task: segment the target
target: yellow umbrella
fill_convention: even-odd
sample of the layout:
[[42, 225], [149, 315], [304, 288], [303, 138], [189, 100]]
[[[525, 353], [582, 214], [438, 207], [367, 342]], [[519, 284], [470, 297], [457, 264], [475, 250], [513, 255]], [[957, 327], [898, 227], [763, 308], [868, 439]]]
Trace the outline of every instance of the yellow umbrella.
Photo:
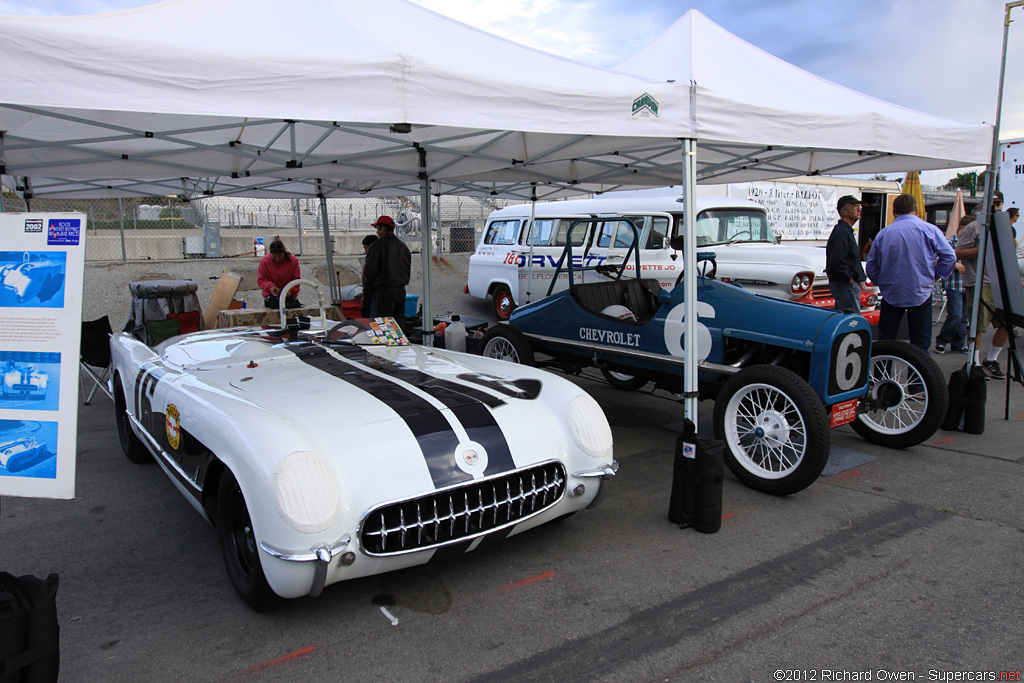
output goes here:
[[902, 186], [902, 193], [912, 195], [915, 197], [917, 205], [917, 215], [923, 220], [926, 214], [924, 201], [919, 172], [908, 172]]

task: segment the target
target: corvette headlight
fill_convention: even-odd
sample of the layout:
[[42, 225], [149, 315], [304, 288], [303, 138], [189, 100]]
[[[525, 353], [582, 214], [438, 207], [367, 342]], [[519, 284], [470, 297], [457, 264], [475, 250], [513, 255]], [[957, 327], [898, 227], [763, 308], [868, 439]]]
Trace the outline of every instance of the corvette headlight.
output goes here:
[[613, 438], [608, 422], [600, 406], [591, 396], [583, 394], [576, 397], [570, 401], [566, 410], [566, 420], [572, 439], [579, 448], [592, 457], [604, 459], [610, 459], [612, 455]]
[[334, 476], [327, 464], [313, 452], [299, 451], [286, 456], [276, 465], [272, 478], [272, 484], [275, 506], [280, 516], [291, 526], [300, 532], [313, 533], [326, 529], [336, 520], [339, 504], [339, 495]]

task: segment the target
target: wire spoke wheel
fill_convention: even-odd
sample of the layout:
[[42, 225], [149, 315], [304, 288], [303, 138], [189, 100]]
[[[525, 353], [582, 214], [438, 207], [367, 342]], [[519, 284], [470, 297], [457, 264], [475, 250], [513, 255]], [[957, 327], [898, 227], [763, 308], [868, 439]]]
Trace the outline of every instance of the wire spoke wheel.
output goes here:
[[534, 355], [527, 338], [518, 329], [506, 324], [498, 324], [489, 329], [482, 340], [482, 350], [481, 355], [485, 357], [515, 363], [527, 365], [535, 365]]
[[817, 479], [827, 461], [830, 443], [830, 437], [824, 410], [810, 386], [792, 371], [774, 366], [752, 366], [731, 377], [723, 386], [715, 405], [714, 422], [716, 436], [726, 443], [726, 462], [735, 475], [746, 485], [757, 490], [775, 495], [786, 495], [800, 491]]
[[868, 393], [861, 401], [857, 419], [852, 424], [853, 429], [868, 441], [893, 448], [902, 448], [919, 444], [934, 434], [945, 415], [948, 399], [948, 393], [942, 372], [927, 353], [902, 341], [882, 340], [874, 343], [868, 379]]

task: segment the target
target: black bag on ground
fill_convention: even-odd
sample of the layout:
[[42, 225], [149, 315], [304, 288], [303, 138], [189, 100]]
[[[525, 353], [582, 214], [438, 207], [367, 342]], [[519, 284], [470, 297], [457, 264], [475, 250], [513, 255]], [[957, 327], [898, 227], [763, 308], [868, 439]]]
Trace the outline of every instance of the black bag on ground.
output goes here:
[[30, 576], [15, 577], [7, 572], [0, 572], [0, 683], [50, 683], [58, 680], [59, 668], [59, 627], [56, 608], [56, 597], [59, 581], [58, 574], [52, 573], [45, 580]]
[[[682, 528], [691, 527], [703, 533], [715, 533], [721, 528], [724, 443], [696, 432], [693, 422], [687, 418], [684, 423], [684, 430], [677, 439], [668, 519]], [[694, 447], [691, 452], [686, 445]]]
[[962, 419], [964, 432], [972, 434], [983, 434], [985, 426], [985, 405], [987, 396], [986, 373], [980, 365], [973, 365], [968, 376], [966, 366], [955, 371], [951, 374], [948, 384], [949, 402], [947, 412], [941, 426], [942, 430], [959, 431]]

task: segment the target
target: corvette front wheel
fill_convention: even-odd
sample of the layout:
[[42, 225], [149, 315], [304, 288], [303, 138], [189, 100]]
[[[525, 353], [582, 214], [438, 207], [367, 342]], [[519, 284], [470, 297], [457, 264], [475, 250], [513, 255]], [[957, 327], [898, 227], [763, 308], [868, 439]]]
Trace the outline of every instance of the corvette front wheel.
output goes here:
[[788, 495], [803, 490], [819, 477], [828, 459], [830, 448], [830, 434], [824, 408], [809, 385], [792, 371], [776, 366], [761, 365], [747, 368], [728, 379], [718, 395], [714, 410], [714, 429], [716, 438], [724, 440], [726, 445], [725, 462], [738, 479], [750, 488], [773, 495]]
[[244, 497], [234, 475], [228, 470], [224, 470], [218, 486], [217, 517], [217, 530], [229, 580], [246, 605], [258, 612], [268, 611], [281, 605], [285, 600], [274, 593], [265, 577], [260, 560], [258, 544]]

